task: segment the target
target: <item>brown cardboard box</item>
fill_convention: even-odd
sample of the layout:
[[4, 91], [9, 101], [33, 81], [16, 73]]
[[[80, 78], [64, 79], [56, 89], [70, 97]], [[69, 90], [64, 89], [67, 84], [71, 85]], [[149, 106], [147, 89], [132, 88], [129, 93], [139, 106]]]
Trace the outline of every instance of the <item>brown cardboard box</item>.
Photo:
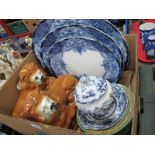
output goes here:
[[[11, 116], [13, 110], [19, 95], [19, 93], [16, 88], [16, 85], [18, 81], [18, 77], [20, 69], [27, 63], [29, 62], [36, 61], [35, 57], [34, 57], [33, 53], [30, 53], [26, 58], [19, 68], [15, 71], [11, 78], [9, 79], [1, 90], [0, 93], [0, 122], [3, 123], [8, 126], [21, 133], [26, 134], [34, 134], [38, 133], [43, 134], [60, 134], [58, 135], [65, 134], [81, 134], [83, 133], [79, 131], [81, 130], [75, 131], [66, 129], [52, 126], [27, 120], [26, 120], [19, 118], [15, 118]], [[128, 72], [123, 73], [121, 81], [119, 82], [130, 87], [135, 95], [136, 96], [135, 115], [132, 122], [132, 134], [136, 134], [137, 125], [137, 121], [138, 105], [139, 105], [138, 98], [138, 81], [137, 60], [137, 36], [135, 35], [126, 35], [125, 38], [128, 43], [129, 47], [129, 63], [128, 68], [127, 67]], [[133, 73], [129, 75], [131, 75], [131, 80], [127, 73], [131, 73], [129, 72]]]

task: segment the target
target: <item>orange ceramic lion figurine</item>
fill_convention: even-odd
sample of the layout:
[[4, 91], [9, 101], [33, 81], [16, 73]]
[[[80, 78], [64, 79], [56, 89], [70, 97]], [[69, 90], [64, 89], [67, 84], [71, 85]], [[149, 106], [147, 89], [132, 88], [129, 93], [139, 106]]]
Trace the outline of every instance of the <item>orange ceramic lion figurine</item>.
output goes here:
[[[77, 83], [78, 82], [76, 78], [71, 75], [65, 75], [61, 76], [56, 79], [55, 77], [48, 77], [44, 75], [38, 73], [36, 74], [37, 70], [36, 66], [34, 72], [32, 71], [26, 72], [28, 73], [27, 78], [20, 78], [20, 84], [22, 89], [21, 94], [18, 100], [17, 104], [13, 113], [13, 116], [20, 117], [44, 123], [49, 124], [56, 126], [68, 128], [74, 128], [76, 108], [74, 101], [73, 91]], [[35, 83], [35, 78], [37, 74], [40, 75], [40, 74], [43, 76], [38, 76], [40, 80], [44, 76], [42, 83], [41, 81]], [[31, 70], [31, 67], [28, 67], [29, 70]], [[26, 73], [23, 70], [20, 74], [21, 75], [22, 72]], [[28, 92], [26, 93], [22, 93], [23, 91]], [[26, 81], [29, 81], [28, 84]], [[26, 83], [24, 83], [24, 79], [25, 81]], [[31, 82], [33, 83], [31, 86]]]
[[34, 63], [27, 63], [22, 69], [19, 74], [19, 81], [17, 85], [17, 88], [22, 91], [21, 92], [16, 105], [13, 112], [13, 116], [19, 117], [23, 117], [22, 110], [24, 106], [23, 106], [27, 97], [30, 92], [36, 89], [38, 89], [42, 90], [39, 88], [44, 86], [44, 89], [47, 89], [47, 86], [49, 82], [51, 83], [57, 78], [53, 77], [47, 78], [46, 74], [45, 73], [39, 66]]
[[44, 71], [41, 68], [40, 69], [38, 65], [33, 62], [34, 63], [29, 63], [25, 65], [22, 69], [19, 74], [19, 84], [18, 82], [19, 89], [25, 90], [24, 89], [30, 90], [35, 89], [39, 85], [43, 83], [46, 77], [46, 75]]
[[57, 109], [57, 113], [56, 111], [55, 116], [53, 114], [52, 121], [52, 125], [68, 128], [71, 128], [72, 125], [71, 125], [75, 116], [76, 110], [76, 104], [74, 103], [74, 99], [73, 90], [74, 90], [77, 83], [78, 82], [76, 78], [71, 75], [63, 75], [59, 77], [58, 77], [54, 82], [52, 86], [50, 87], [48, 92], [47, 95], [55, 101]]
[[76, 110], [76, 106], [74, 102], [73, 89], [74, 89], [76, 84], [77, 84], [77, 80], [73, 77], [70, 75], [65, 75], [59, 77], [54, 81], [52, 85], [50, 85], [48, 90], [42, 90], [38, 88], [30, 92], [27, 97], [25, 101], [25, 107], [23, 108], [23, 112], [22, 114], [24, 118], [28, 118], [40, 122], [53, 125], [56, 126], [68, 128], [72, 128], [74, 125], [74, 121]]

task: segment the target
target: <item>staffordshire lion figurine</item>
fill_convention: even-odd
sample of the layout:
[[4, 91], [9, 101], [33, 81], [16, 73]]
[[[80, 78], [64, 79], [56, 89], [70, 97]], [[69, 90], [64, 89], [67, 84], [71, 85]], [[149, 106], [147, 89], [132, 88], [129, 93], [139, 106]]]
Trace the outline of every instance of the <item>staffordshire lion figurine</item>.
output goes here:
[[27, 97], [30, 92], [36, 89], [42, 90], [43, 89], [48, 89], [48, 85], [53, 83], [56, 78], [54, 77], [50, 77], [50, 78], [46, 76], [45, 72], [40, 68], [39, 67], [39, 66], [34, 63], [28, 63], [30, 64], [26, 64], [22, 69], [19, 74], [19, 81], [17, 85], [17, 89], [21, 91], [16, 105], [13, 112], [13, 116], [20, 117], [24, 117], [22, 113], [23, 113], [23, 109], [25, 102], [25, 101]]
[[26, 64], [22, 69], [19, 74], [19, 79], [18, 88], [22, 90], [26, 89], [28, 90], [32, 90], [34, 89], [45, 81], [46, 75], [44, 71], [37, 65], [33, 62], [33, 63]]
[[29, 64], [28, 66], [24, 67], [22, 71], [20, 73], [20, 83], [21, 93], [14, 111], [12, 116], [21, 117], [25, 119], [28, 119], [43, 123], [66, 128], [74, 128], [74, 127], [76, 123], [75, 118], [76, 110], [76, 106], [74, 102], [73, 90], [74, 90], [76, 85], [78, 81], [76, 78], [71, 75], [63, 75], [57, 78], [53, 77], [46, 76], [44, 72], [43, 72], [34, 64]]
[[35, 121], [52, 125], [60, 127], [69, 128], [74, 128], [74, 122], [76, 111], [76, 106], [74, 102], [74, 100], [73, 91], [77, 83], [77, 79], [70, 75], [66, 75], [58, 77], [52, 84], [51, 84], [47, 90], [43, 90], [39, 88], [37, 88], [28, 93], [28, 94], [23, 105], [23, 109], [21, 111], [20, 116], [24, 118], [30, 119]]

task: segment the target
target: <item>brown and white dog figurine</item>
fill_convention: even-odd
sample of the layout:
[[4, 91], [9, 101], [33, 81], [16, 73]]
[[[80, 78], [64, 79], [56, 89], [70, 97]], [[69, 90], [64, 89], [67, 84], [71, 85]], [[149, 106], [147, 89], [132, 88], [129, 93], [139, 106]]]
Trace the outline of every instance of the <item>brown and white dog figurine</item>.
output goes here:
[[69, 128], [73, 128], [76, 111], [76, 106], [74, 102], [74, 100], [73, 91], [77, 83], [77, 79], [70, 75], [64, 75], [59, 77], [51, 84], [47, 90], [42, 90], [38, 88], [30, 92], [26, 98], [23, 110], [23, 115], [22, 113], [23, 118], [27, 118], [35, 121], [44, 123], [60, 127]]
[[26, 64], [22, 69], [19, 74], [19, 79], [18, 88], [22, 90], [26, 89], [28, 90], [32, 90], [34, 89], [43, 83], [46, 77], [46, 75], [44, 71], [37, 65], [33, 62], [33, 63]]
[[[27, 97], [30, 92], [36, 89], [41, 90], [40, 86], [44, 83], [46, 79], [46, 75], [44, 71], [40, 68], [39, 67], [39, 66], [34, 63], [28, 63], [30, 64], [26, 64], [22, 69], [19, 74], [19, 81], [17, 85], [17, 88], [21, 91], [20, 94], [20, 95], [14, 110], [13, 112], [13, 116], [20, 117], [24, 117], [23, 113], [25, 105], [25, 101]], [[55, 78], [53, 77], [51, 77], [50, 80], [51, 81], [55, 80]]]
[[74, 90], [76, 85], [78, 81], [76, 78], [71, 75], [63, 75], [57, 78], [53, 77], [46, 76], [46, 74], [36, 65], [32, 63], [28, 64], [21, 70], [20, 75], [20, 79], [19, 84], [20, 82], [21, 93], [13, 113], [13, 116], [20, 117], [52, 125], [60, 127], [69, 128], [73, 128], [74, 126], [75, 121], [74, 121], [76, 113], [76, 106], [74, 102], [73, 90]]

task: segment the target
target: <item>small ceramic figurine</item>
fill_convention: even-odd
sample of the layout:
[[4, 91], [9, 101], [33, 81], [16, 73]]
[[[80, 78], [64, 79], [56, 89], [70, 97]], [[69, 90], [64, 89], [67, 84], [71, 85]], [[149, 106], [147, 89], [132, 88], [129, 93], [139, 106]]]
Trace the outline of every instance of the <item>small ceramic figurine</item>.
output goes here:
[[18, 59], [15, 59], [14, 54], [12, 53], [15, 53], [11, 51], [5, 52], [6, 51], [1, 51], [0, 58], [2, 60], [9, 64], [10, 64], [10, 66], [13, 71], [16, 70], [16, 69], [20, 63], [18, 63], [18, 61], [15, 60], [20, 60], [20, 62], [22, 58], [19, 56]]
[[34, 63], [28, 63], [30, 64], [26, 64], [22, 69], [19, 74], [19, 81], [17, 85], [17, 89], [22, 91], [21, 92], [20, 95], [14, 110], [13, 115], [14, 116], [18, 117], [22, 115], [21, 114], [22, 108], [25, 103], [25, 100], [27, 96], [30, 92], [31, 91], [35, 89], [41, 84], [44, 82], [45, 78], [45, 73]]
[[0, 58], [3, 60], [7, 61], [7, 63], [11, 64], [11, 65], [12, 70], [15, 70], [21, 62], [22, 60], [22, 58], [19, 52], [20, 48], [19, 50], [19, 46], [16, 39], [14, 38], [11, 39], [11, 38], [3, 42], [0, 42]]
[[73, 126], [76, 110], [76, 106], [74, 102], [74, 98], [72, 92], [75, 87], [77, 80], [72, 77], [73, 76], [67, 77], [66, 75], [60, 77], [54, 81], [52, 85], [49, 85], [49, 89], [45, 90], [40, 89], [39, 87], [29, 92], [25, 99], [22, 106], [20, 110], [20, 117], [25, 118], [31, 119], [36, 121], [56, 126], [68, 128], [72, 128]]
[[46, 76], [45, 72], [34, 63], [28, 63], [30, 64], [26, 64], [22, 69], [19, 74], [19, 83], [18, 85], [22, 90], [25, 89], [31, 90], [35, 88], [39, 85], [43, 83], [46, 77]]
[[31, 64], [28, 64], [22, 69], [20, 73], [20, 77], [19, 86], [21, 90], [21, 93], [13, 113], [13, 116], [20, 117], [52, 125], [60, 127], [69, 128], [74, 128], [76, 110], [76, 106], [74, 102], [74, 100], [73, 91], [78, 81], [71, 75], [65, 75], [61, 76], [56, 79], [55, 77], [50, 77], [46, 76], [44, 72], [35, 64], [33, 63], [29, 63]]
[[19, 43], [22, 49], [31, 49], [32, 47], [32, 38], [31, 38], [27, 36], [19, 39], [18, 38], [18, 43]]
[[77, 81], [73, 76], [69, 75], [65, 75], [57, 78], [53, 83], [54, 84], [49, 85], [49, 89], [45, 90], [41, 90], [40, 88], [35, 89], [28, 94], [25, 101], [22, 115], [26, 118], [31, 118], [36, 121], [56, 126], [61, 127], [70, 128], [74, 127], [73, 126], [76, 110], [76, 106], [74, 102], [74, 99], [72, 91], [74, 90], [75, 86], [77, 83]]
[[68, 128], [70, 128], [72, 124], [73, 120], [75, 117], [76, 110], [76, 106], [74, 100], [73, 91], [78, 82], [76, 78], [71, 75], [64, 75], [59, 77], [58, 77], [50, 88], [49, 87], [48, 96], [51, 98], [55, 101], [57, 109], [55, 116], [53, 116], [52, 125]]

